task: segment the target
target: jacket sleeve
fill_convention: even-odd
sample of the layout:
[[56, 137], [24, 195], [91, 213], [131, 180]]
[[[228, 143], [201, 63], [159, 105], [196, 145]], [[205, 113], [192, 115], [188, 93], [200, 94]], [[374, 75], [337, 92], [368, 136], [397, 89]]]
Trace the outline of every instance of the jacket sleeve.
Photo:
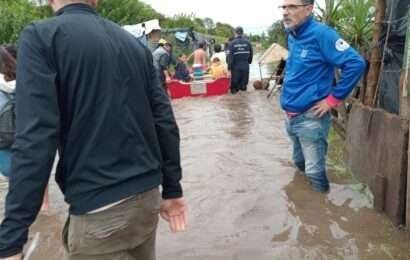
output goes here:
[[252, 44], [253, 43], [249, 42], [250, 53], [248, 61], [249, 64], [252, 64], [253, 58], [253, 49]]
[[163, 185], [162, 197], [165, 199], [169, 199], [182, 197], [182, 187], [180, 183], [182, 176], [182, 172], [180, 156], [180, 140], [179, 131], [173, 112], [169, 98], [162, 85], [152, 63], [152, 55], [146, 50], [148, 63], [150, 86], [149, 92], [153, 116], [162, 156]]
[[341, 69], [341, 76], [334, 88], [332, 88], [331, 95], [339, 100], [345, 99], [350, 93], [360, 79], [364, 71], [366, 65], [364, 59], [347, 43], [341, 38], [335, 30], [327, 28], [319, 38], [319, 45], [323, 56], [326, 62], [336, 67]]
[[55, 82], [56, 74], [47, 60], [47, 56], [41, 46], [40, 39], [36, 32], [34, 25], [30, 25], [23, 32], [20, 38], [18, 54], [17, 69], [16, 108], [16, 131], [15, 142], [12, 149], [12, 162], [9, 183], [9, 190], [6, 198], [5, 217], [0, 227], [0, 257], [11, 256], [21, 252], [23, 247], [27, 240], [29, 227], [35, 219], [41, 207], [44, 192], [48, 183], [49, 177], [57, 147], [60, 121], [56, 87]]
[[161, 70], [167, 70], [169, 69], [170, 59], [169, 55], [165, 54], [164, 54], [160, 56], [159, 60], [159, 64], [161, 68]]
[[227, 60], [228, 66], [228, 70], [232, 71], [232, 67], [234, 62], [234, 47], [232, 43], [233, 42], [229, 43], [228, 52]]

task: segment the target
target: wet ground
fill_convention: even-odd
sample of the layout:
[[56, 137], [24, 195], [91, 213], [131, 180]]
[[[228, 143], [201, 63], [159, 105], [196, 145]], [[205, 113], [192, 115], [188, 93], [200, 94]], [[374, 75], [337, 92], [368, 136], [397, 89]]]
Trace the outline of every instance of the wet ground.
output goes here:
[[[353, 182], [350, 177], [341, 177], [335, 173], [341, 171], [335, 166], [331, 167], [330, 176], [332, 181], [331, 192], [326, 195], [314, 193], [304, 178], [296, 172], [289, 162], [291, 157], [290, 148], [283, 126], [283, 116], [275, 100], [267, 101], [265, 92], [247, 92], [233, 96], [229, 95], [209, 98], [189, 98], [177, 100], [173, 103], [182, 138], [181, 148], [184, 177], [183, 183], [189, 207], [189, 228], [184, 234], [171, 234], [164, 223], [160, 223], [158, 241], [158, 260], [298, 260], [313, 259], [345, 260], [368, 259], [375, 260], [398, 259], [410, 259], [410, 243], [404, 232], [394, 228], [386, 218], [371, 209], [371, 198], [364, 187]], [[34, 260], [53, 259], [62, 259], [60, 232], [64, 222], [66, 208], [61, 195], [52, 181], [51, 188], [51, 209], [48, 215], [41, 215], [31, 230], [31, 236], [36, 246], [30, 258]], [[0, 188], [3, 201], [6, 187], [2, 182]]]
[[[312, 191], [304, 178], [298, 174], [290, 164], [290, 148], [283, 126], [283, 117], [276, 101], [268, 102], [266, 98], [266, 92], [249, 92], [234, 96], [228, 96], [205, 99], [185, 99], [176, 101], [174, 105], [182, 136], [182, 153], [184, 172], [184, 184], [190, 208], [190, 228], [186, 233], [175, 235], [169, 234], [164, 226], [161, 226], [158, 245], [160, 259], [230, 260], [343, 259], [410, 259], [410, 244], [404, 233], [392, 227], [384, 216], [378, 215], [371, 207], [371, 198], [362, 185], [356, 184], [348, 177], [343, 178], [335, 174], [330, 174], [332, 181], [331, 192], [327, 195], [317, 194]], [[341, 171], [335, 167], [331, 167], [335, 173]]]

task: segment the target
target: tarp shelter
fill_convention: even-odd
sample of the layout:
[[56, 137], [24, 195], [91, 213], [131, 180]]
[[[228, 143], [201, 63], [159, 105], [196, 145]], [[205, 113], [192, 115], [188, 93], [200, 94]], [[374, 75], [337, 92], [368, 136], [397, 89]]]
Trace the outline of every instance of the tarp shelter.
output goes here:
[[380, 81], [378, 97], [378, 106], [391, 113], [398, 114], [400, 105], [400, 91], [399, 91], [401, 72], [402, 72], [406, 35], [408, 23], [409, 9], [409, 0], [390, 0], [386, 2], [385, 19], [383, 27], [383, 34], [379, 44], [383, 49], [387, 38], [387, 47], [382, 50], [384, 56], [383, 65], [383, 69], [380, 75]]
[[[279, 44], [275, 43], [273, 43], [258, 59], [260, 78], [262, 81], [263, 77], [262, 66], [265, 65], [271, 64], [278, 63], [282, 60], [287, 60], [288, 56], [288, 50]], [[269, 76], [269, 80], [275, 75], [273, 74]], [[278, 70], [276, 69], [272, 72], [274, 73]]]
[[123, 26], [124, 29], [129, 32], [137, 38], [139, 38], [150, 33], [154, 30], [161, 30], [161, 28], [159, 24], [159, 20], [155, 19], [153, 20], [152, 20], [137, 24], [133, 25], [127, 25]]
[[211, 36], [193, 31], [193, 29], [191, 28], [176, 28], [172, 29], [165, 29], [161, 32], [168, 35], [170, 34], [174, 35], [175, 39], [175, 44], [185, 48], [190, 48], [193, 50], [197, 49], [200, 42], [206, 43], [205, 44], [209, 55], [213, 54], [212, 53], [212, 47], [215, 43], [215, 39]]
[[280, 45], [276, 43], [273, 43], [258, 60], [258, 64], [261, 65], [278, 62], [282, 59], [286, 60], [288, 57], [288, 50]]

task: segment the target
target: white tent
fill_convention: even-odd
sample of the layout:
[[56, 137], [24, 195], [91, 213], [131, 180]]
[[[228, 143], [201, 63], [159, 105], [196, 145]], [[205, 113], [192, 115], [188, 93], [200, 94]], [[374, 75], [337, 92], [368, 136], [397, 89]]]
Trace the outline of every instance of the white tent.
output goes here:
[[159, 24], [159, 20], [155, 19], [153, 20], [147, 21], [143, 23], [132, 25], [127, 25], [123, 26], [124, 29], [129, 32], [137, 38], [139, 38], [144, 35], [148, 35], [150, 33], [154, 30], [161, 30], [161, 28]]
[[288, 57], [288, 50], [280, 45], [276, 43], [273, 43], [258, 60], [259, 65], [278, 62], [282, 59], [286, 60]]

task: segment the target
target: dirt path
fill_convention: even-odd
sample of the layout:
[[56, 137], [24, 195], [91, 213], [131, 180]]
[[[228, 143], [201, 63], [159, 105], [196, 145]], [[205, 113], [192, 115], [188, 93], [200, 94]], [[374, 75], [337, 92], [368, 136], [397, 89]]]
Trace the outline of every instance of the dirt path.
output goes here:
[[[332, 183], [330, 195], [322, 195], [313, 193], [305, 180], [289, 165], [290, 148], [283, 126], [283, 117], [276, 102], [268, 102], [264, 92], [250, 92], [237, 95], [208, 98], [191, 98], [174, 101], [174, 108], [181, 131], [185, 194], [189, 204], [190, 227], [187, 232], [175, 235], [169, 233], [164, 223], [160, 223], [158, 241], [158, 260], [257, 260], [352, 259], [384, 260], [389, 259], [410, 259], [410, 243], [406, 238], [404, 233], [392, 227], [386, 218], [375, 213], [370, 207], [369, 199], [359, 185], [339, 184], [350, 182], [331, 176]], [[38, 233], [39, 243], [31, 259], [35, 260], [52, 259], [62, 259], [62, 250], [60, 242], [60, 230], [65, 218], [66, 207], [56, 187], [52, 184], [51, 191], [52, 196], [50, 216], [40, 216], [37, 222], [32, 229], [31, 235]], [[3, 189], [1, 198], [5, 197]]]

